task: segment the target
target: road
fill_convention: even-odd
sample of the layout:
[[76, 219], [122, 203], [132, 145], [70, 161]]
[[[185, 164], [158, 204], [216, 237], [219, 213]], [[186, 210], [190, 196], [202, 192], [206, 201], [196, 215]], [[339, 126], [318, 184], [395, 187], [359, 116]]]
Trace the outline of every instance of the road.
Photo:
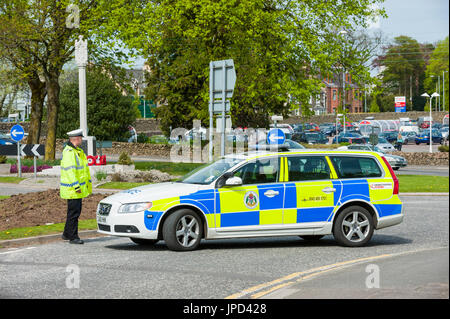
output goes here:
[[[441, 296], [442, 290], [448, 295], [449, 196], [401, 196], [407, 210], [403, 224], [377, 231], [366, 248], [347, 248], [338, 246], [331, 235], [315, 243], [309, 243], [297, 237], [286, 237], [203, 241], [198, 251], [179, 253], [168, 250], [163, 241], [151, 247], [136, 246], [128, 238], [104, 237], [87, 239], [85, 245], [70, 245], [64, 241], [15, 249], [0, 249], [0, 298], [166, 298], [173, 299], [210, 298], [254, 298], [268, 290], [272, 290], [295, 274], [304, 273], [329, 265], [352, 265], [353, 261], [363, 260], [379, 264], [382, 278], [391, 272], [384, 270], [385, 261], [377, 258], [411, 252], [440, 250], [445, 258], [444, 264], [431, 262], [424, 268], [427, 255], [410, 253], [406, 259], [398, 259], [398, 264], [403, 266], [403, 278], [413, 285], [427, 287], [427, 297], [432, 290], [434, 296]], [[435, 278], [417, 277], [415, 272], [404, 266], [404, 262], [422, 265], [422, 269], [437, 274]], [[381, 288], [398, 289], [396, 297], [411, 296], [402, 286], [388, 287], [382, 279]], [[334, 277], [343, 285], [353, 285], [349, 277]], [[355, 277], [358, 282], [359, 286], [364, 284], [366, 277]], [[432, 286], [437, 280], [444, 280], [439, 287]], [[333, 293], [337, 293], [339, 286], [333, 285]]]

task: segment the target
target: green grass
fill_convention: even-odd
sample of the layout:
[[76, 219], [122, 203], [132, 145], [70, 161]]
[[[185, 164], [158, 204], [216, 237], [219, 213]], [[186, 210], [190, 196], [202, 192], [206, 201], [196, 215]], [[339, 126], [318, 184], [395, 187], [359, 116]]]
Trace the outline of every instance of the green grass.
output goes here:
[[161, 162], [135, 162], [135, 168], [139, 170], [147, 170], [154, 169], [162, 171], [172, 175], [176, 175], [181, 176], [186, 174], [198, 167], [205, 164], [201, 163], [183, 163]]
[[111, 189], [123, 189], [123, 190], [145, 185], [147, 185], [150, 183], [142, 182], [108, 182], [106, 183], [101, 185], [96, 188]]
[[399, 182], [399, 193], [422, 192], [438, 192], [449, 193], [449, 177], [438, 176], [416, 175], [397, 175]]
[[21, 178], [12, 176], [8, 176], [4, 177], [5, 176], [0, 176], [0, 183], [13, 183], [17, 184], [21, 182], [21, 181], [25, 179], [26, 178]]
[[10, 197], [11, 196], [0, 195], [0, 200], [2, 200]]
[[[9, 240], [13, 239], [30, 237], [46, 235], [58, 233], [62, 233], [64, 230], [65, 223], [58, 223], [58, 224], [35, 226], [31, 227], [16, 228], [0, 231], [0, 240]], [[87, 220], [79, 220], [79, 230], [93, 230], [97, 229], [97, 224], [96, 219], [89, 219]]]

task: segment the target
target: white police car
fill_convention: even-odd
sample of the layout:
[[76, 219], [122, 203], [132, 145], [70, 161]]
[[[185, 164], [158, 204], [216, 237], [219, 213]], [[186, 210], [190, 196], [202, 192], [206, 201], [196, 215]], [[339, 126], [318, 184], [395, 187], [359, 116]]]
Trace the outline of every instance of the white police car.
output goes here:
[[364, 246], [371, 238], [374, 230], [398, 224], [403, 220], [403, 206], [398, 196], [398, 181], [388, 161], [378, 153], [359, 151], [329, 151], [325, 153], [321, 150], [302, 150], [285, 152], [262, 152], [229, 156], [195, 170], [177, 182], [146, 185], [117, 193], [100, 201], [97, 212], [98, 231], [105, 234], [130, 237], [136, 244], [153, 244], [159, 240], [164, 240], [169, 249], [180, 251], [197, 249], [202, 239], [272, 236], [288, 236], [297, 235], [308, 240], [316, 240], [331, 233], [342, 246]]

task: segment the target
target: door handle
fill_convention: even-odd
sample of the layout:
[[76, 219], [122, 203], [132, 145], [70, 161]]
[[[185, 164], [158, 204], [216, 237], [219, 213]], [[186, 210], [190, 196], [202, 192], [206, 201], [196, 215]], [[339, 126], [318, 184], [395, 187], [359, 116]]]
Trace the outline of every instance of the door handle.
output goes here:
[[325, 188], [321, 190], [325, 193], [331, 193], [336, 192], [336, 188], [328, 187]]
[[279, 191], [269, 190], [265, 192], [264, 191], [264, 195], [267, 197], [271, 198], [277, 195], [279, 195], [279, 192], [277, 192]]

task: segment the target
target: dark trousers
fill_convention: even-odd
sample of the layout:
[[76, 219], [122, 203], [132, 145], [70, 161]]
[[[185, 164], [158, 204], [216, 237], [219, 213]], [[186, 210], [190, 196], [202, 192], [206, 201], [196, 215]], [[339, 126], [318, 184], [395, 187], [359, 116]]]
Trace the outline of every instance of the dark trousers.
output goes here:
[[79, 238], [78, 233], [78, 219], [81, 213], [82, 207], [82, 200], [81, 198], [79, 199], [68, 199], [67, 202], [67, 216], [63, 235], [71, 240]]

